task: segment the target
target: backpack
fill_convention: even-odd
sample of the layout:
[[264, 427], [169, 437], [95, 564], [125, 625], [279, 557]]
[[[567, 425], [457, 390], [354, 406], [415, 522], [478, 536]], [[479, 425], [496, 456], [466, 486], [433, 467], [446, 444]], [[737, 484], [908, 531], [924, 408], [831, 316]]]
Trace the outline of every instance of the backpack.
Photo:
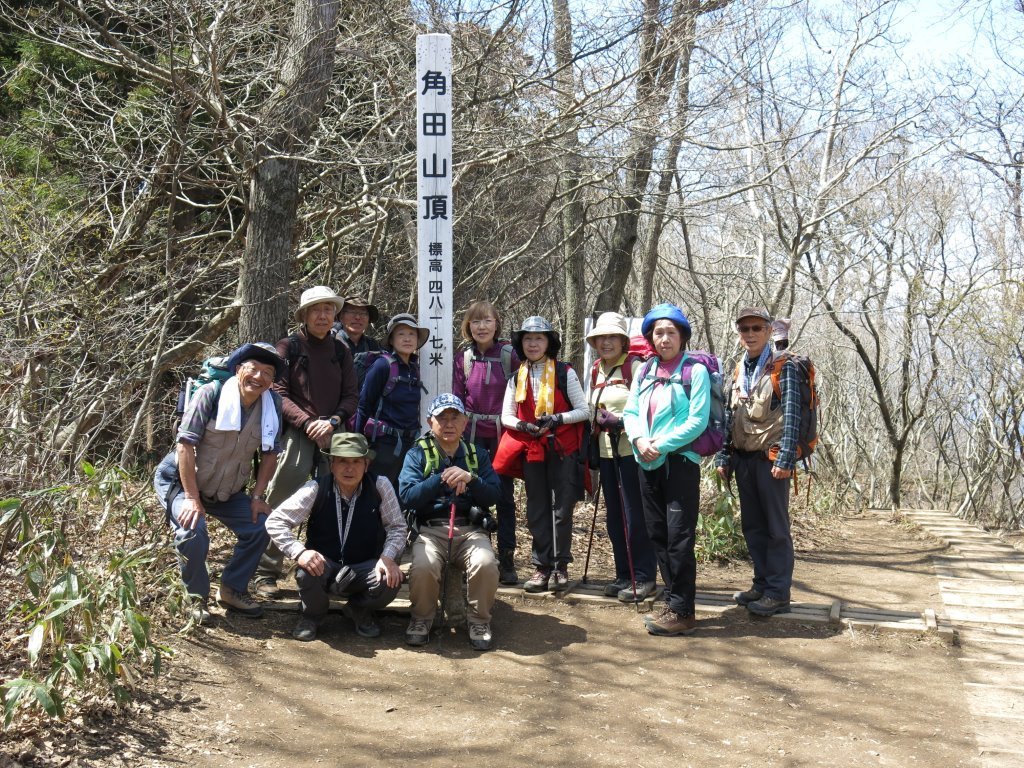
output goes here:
[[[376, 410], [373, 416], [367, 418], [363, 426], [363, 433], [371, 442], [383, 433], [387, 433], [387, 428], [379, 419], [384, 399], [394, 391], [398, 384], [403, 382], [419, 386], [422, 391], [427, 391], [419, 377], [418, 363], [409, 363], [413, 373], [411, 378], [400, 375], [399, 358], [391, 352], [384, 350], [371, 350], [353, 355], [354, 366], [357, 374], [358, 388], [361, 393], [368, 369], [379, 359], [383, 358], [388, 361], [390, 368], [388, 378], [378, 400]], [[348, 431], [355, 431], [356, 416], [354, 413], [345, 424]]]
[[631, 388], [633, 377], [632, 371], [634, 363], [638, 361], [643, 362], [648, 359], [632, 353], [628, 352], [624, 361], [619, 368], [621, 374], [620, 378], [607, 379], [599, 385], [597, 382], [597, 377], [600, 369], [601, 359], [599, 358], [595, 360], [592, 366], [590, 381], [591, 391], [598, 390], [610, 386], [623, 384], [627, 389]]
[[473, 363], [477, 361], [488, 363], [500, 362], [506, 382], [510, 379], [513, 374], [512, 367], [512, 360], [513, 348], [510, 342], [504, 341], [498, 341], [501, 345], [500, 354], [498, 358], [477, 356], [474, 353], [474, 347], [471, 343], [466, 346], [463, 351], [463, 368], [467, 382], [471, 374]]
[[[442, 464], [440, 453], [436, 441], [428, 435], [417, 440], [417, 444], [423, 450], [426, 459], [423, 471], [423, 477], [427, 478], [439, 469]], [[472, 443], [468, 443], [464, 440], [459, 440], [464, 450], [468, 472], [475, 473], [479, 465], [476, 446]]]
[[[725, 444], [725, 424], [726, 402], [722, 375], [717, 357], [711, 353], [697, 350], [686, 352], [681, 368], [680, 377], [676, 379], [675, 374], [667, 379], [654, 377], [664, 383], [682, 384], [686, 397], [690, 397], [693, 364], [703, 364], [708, 371], [710, 387], [711, 403], [708, 423], [705, 429], [692, 443], [679, 449], [692, 451], [701, 456], [711, 456], [717, 454]], [[651, 369], [657, 365], [656, 358], [651, 358], [646, 362], [639, 375], [641, 383], [647, 379]]]
[[229, 356], [216, 356], [205, 359], [198, 374], [194, 377], [188, 377], [182, 381], [179, 389], [175, 411], [175, 430], [176, 430], [196, 391], [202, 386], [211, 382], [217, 384], [217, 395], [224, 382], [233, 376], [233, 372], [224, 367]]
[[650, 359], [656, 355], [656, 351], [647, 339], [642, 335], [630, 337], [628, 354], [636, 357], [643, 361]]
[[777, 354], [766, 372], [771, 375], [774, 397], [781, 401], [782, 396], [780, 379], [783, 366], [786, 361], [793, 362], [797, 371], [800, 396], [800, 427], [797, 443], [797, 458], [806, 460], [815, 450], [818, 440], [818, 430], [817, 426], [819, 403], [816, 387], [816, 370], [812, 361], [806, 356], [793, 353], [787, 350]]

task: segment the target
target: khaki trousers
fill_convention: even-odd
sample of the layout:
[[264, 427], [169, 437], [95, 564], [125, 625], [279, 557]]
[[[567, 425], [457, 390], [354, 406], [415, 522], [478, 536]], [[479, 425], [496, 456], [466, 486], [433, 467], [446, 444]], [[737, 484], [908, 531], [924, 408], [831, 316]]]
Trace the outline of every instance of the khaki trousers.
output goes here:
[[[456, 526], [452, 543], [451, 566], [466, 572], [470, 623], [489, 623], [498, 585], [499, 569], [488, 535], [476, 526]], [[432, 621], [437, 611], [442, 573], [448, 545], [448, 521], [441, 525], [421, 525], [418, 537], [414, 543], [412, 561], [409, 574], [410, 586], [411, 614], [414, 618]]]

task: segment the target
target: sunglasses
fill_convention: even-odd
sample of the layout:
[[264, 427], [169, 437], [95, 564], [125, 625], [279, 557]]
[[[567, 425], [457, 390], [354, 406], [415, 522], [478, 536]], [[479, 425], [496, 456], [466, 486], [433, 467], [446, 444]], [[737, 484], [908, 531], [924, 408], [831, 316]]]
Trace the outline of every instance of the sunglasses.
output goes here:
[[739, 325], [737, 330], [741, 333], [759, 333], [765, 330], [766, 326], [762, 324], [757, 325]]

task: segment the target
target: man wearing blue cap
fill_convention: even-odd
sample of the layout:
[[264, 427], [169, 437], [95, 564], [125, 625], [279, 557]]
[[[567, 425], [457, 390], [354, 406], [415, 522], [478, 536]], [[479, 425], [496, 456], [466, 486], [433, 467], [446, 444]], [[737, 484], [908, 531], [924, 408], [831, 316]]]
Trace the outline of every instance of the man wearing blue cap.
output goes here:
[[[217, 599], [224, 606], [249, 617], [260, 617], [263, 611], [247, 590], [268, 539], [263, 523], [271, 510], [266, 501], [266, 490], [277, 464], [277, 456], [281, 451], [281, 400], [270, 388], [286, 364], [271, 344], [244, 344], [230, 355], [224, 366], [235, 374], [225, 382], [210, 382], [196, 391], [178, 429], [176, 449], [163, 458], [155, 473], [154, 487], [168, 514], [180, 558], [182, 578], [193, 600], [193, 617], [199, 624], [209, 618], [207, 607], [210, 585], [206, 562], [209, 544], [206, 515], [214, 516], [236, 535], [238, 544], [223, 571]], [[260, 452], [259, 470], [250, 496], [245, 490], [252, 473], [253, 455]]]
[[407, 454], [399, 478], [399, 494], [403, 506], [415, 511], [420, 534], [413, 545], [413, 554], [409, 577], [410, 582], [411, 620], [406, 633], [406, 642], [413, 646], [426, 645], [437, 608], [442, 577], [447, 564], [453, 563], [466, 573], [469, 608], [468, 618], [470, 643], [476, 650], [489, 650], [492, 642], [490, 619], [499, 579], [499, 570], [488, 532], [497, 528], [488, 508], [496, 504], [501, 495], [501, 483], [493, 469], [487, 451], [479, 451], [462, 439], [468, 420], [462, 400], [451, 394], [441, 394], [432, 401], [428, 409], [429, 432], [414, 443]]

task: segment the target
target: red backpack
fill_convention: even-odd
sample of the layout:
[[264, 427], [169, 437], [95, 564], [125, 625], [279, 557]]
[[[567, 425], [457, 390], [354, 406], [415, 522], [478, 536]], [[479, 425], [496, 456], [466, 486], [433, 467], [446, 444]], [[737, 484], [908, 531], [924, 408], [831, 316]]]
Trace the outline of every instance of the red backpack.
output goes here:
[[601, 361], [599, 357], [594, 361], [591, 373], [591, 390], [600, 389], [612, 385], [624, 384], [628, 390], [632, 383], [633, 363], [637, 361], [644, 362], [655, 356], [655, 351], [645, 337], [641, 335], [631, 337], [625, 360], [620, 368], [622, 378], [608, 379], [597, 385], [597, 377]]

